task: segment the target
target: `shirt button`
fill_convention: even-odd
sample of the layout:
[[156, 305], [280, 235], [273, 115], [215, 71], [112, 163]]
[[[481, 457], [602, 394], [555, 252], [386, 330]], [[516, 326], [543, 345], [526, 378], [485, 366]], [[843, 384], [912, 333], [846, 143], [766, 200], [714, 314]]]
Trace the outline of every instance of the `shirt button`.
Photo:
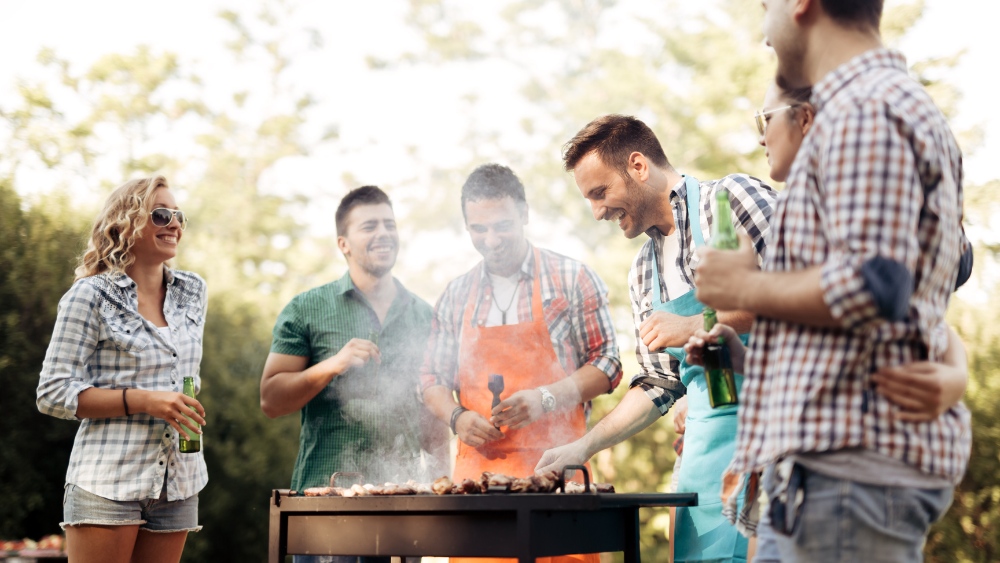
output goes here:
[[174, 353], [171, 355], [175, 358], [178, 356], [176, 355], [178, 354]]
[[176, 381], [175, 380], [171, 382], [173, 385], [176, 385]]
[[162, 461], [160, 461], [159, 464], [159, 465], [163, 466], [161, 465], [164, 465], [164, 462]]

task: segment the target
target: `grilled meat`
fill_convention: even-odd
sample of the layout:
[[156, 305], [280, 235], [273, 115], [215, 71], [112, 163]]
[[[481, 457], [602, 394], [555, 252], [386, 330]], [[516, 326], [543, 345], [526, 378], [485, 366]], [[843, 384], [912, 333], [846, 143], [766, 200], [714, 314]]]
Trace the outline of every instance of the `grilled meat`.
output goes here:
[[449, 477], [445, 476], [434, 481], [431, 485], [431, 490], [437, 495], [451, 494], [455, 485]]

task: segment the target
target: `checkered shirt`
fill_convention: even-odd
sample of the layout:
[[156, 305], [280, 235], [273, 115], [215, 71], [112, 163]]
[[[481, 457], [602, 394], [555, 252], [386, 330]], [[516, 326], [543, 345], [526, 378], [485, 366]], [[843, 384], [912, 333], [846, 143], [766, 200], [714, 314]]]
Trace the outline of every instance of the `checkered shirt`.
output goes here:
[[[652, 303], [655, 297], [653, 284], [654, 256], [662, 257], [663, 234], [655, 227], [646, 232], [651, 239], [645, 243], [635, 258], [629, 272], [629, 289], [635, 328], [636, 352], [640, 370], [632, 379], [631, 386], [640, 386], [662, 414], [666, 414], [674, 402], [687, 392], [678, 377], [678, 361], [664, 351], [651, 352], [639, 336], [639, 326], [652, 312]], [[720, 189], [728, 190], [732, 213], [730, 219], [738, 232], [749, 236], [754, 246], [759, 262], [763, 259], [773, 204], [777, 194], [774, 189], [756, 178], [742, 174], [733, 174], [717, 180], [700, 182], [700, 228], [706, 244], [710, 239], [714, 217], [716, 192]], [[672, 189], [670, 198], [676, 229], [683, 235], [679, 237], [680, 249], [675, 266], [690, 289], [694, 287], [691, 263], [695, 246], [687, 209], [687, 190], [683, 180]], [[680, 296], [668, 296], [665, 284], [661, 276], [661, 293], [666, 301]]]
[[[171, 331], [168, 341], [153, 324], [139, 315], [135, 282], [124, 274], [101, 274], [77, 280], [60, 301], [54, 330], [43, 364], [37, 391], [37, 406], [42, 413], [76, 421], [79, 394], [88, 388], [133, 389], [182, 392], [184, 376], [194, 376], [197, 391], [200, 387], [200, 366], [207, 299], [205, 281], [194, 273], [166, 269], [167, 292], [163, 310]], [[164, 421], [143, 413], [109, 418], [86, 418], [80, 421], [65, 480], [89, 492], [118, 502], [159, 498], [166, 472], [168, 501], [190, 498], [204, 487], [208, 478], [203, 452], [180, 454], [177, 432]]]
[[[607, 298], [608, 288], [594, 271], [578, 261], [545, 249], [540, 249], [542, 306], [551, 341], [561, 365], [568, 375], [584, 365], [591, 364], [609, 377], [609, 394], [620, 382], [622, 369]], [[481, 326], [486, 322], [491, 307], [492, 285], [484, 265], [480, 263], [469, 272], [450, 282], [435, 306], [431, 335], [421, 377], [423, 389], [439, 384], [457, 390], [459, 346], [462, 321], [474, 280], [480, 280], [473, 320]], [[520, 270], [521, 277], [518, 283], [518, 319], [531, 319], [532, 282], [536, 265], [531, 245]], [[589, 415], [590, 403], [584, 407]]]
[[[932, 422], [914, 423], [894, 419], [890, 402], [875, 391], [870, 376], [879, 369], [918, 360], [940, 360], [947, 346], [947, 333], [939, 328], [955, 283], [963, 237], [961, 232], [962, 182], [961, 154], [946, 121], [922, 87], [908, 75], [904, 58], [896, 52], [877, 48], [838, 67], [814, 87], [813, 103], [819, 113], [792, 166], [787, 189], [778, 198], [764, 270], [776, 272], [822, 266], [821, 288], [826, 303], [840, 327], [820, 328], [759, 317], [752, 333], [739, 414], [738, 444], [730, 472], [755, 471], [792, 453], [864, 448], [904, 461], [919, 470], [957, 482], [964, 473], [970, 452], [970, 418], [960, 403]], [[913, 293], [894, 319], [882, 310], [876, 294], [884, 294], [864, 272], [874, 262], [895, 264], [904, 273], [887, 291]]]

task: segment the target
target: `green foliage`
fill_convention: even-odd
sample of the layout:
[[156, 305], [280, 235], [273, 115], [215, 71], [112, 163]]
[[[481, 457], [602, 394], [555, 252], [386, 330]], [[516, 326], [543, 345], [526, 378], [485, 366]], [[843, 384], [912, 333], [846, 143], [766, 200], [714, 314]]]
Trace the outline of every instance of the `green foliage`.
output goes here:
[[[973, 276], [968, 285], [953, 298], [949, 307], [948, 321], [960, 335], [968, 352], [970, 381], [964, 400], [972, 415], [972, 454], [966, 475], [956, 490], [953, 503], [946, 517], [933, 528], [925, 551], [929, 562], [990, 562], [1000, 559], [1000, 485], [997, 480], [997, 469], [1000, 464], [1000, 420], [994, 399], [1000, 391], [1000, 330], [993, 317], [996, 303], [1000, 302], [1000, 286], [994, 273], [998, 265], [998, 247], [995, 240], [985, 240], [976, 246]], [[985, 185], [966, 187], [967, 231], [981, 231], [989, 229], [1000, 211], [1000, 182], [994, 181]]]
[[75, 256], [81, 251], [85, 227], [71, 211], [66, 200], [51, 196], [32, 209], [24, 210], [20, 199], [7, 180], [0, 180], [0, 379], [5, 389], [0, 395], [0, 432], [4, 437], [4, 447], [0, 449], [0, 537], [9, 538], [28, 536], [37, 538], [57, 531], [62, 515], [62, 487], [77, 424], [39, 414], [35, 404], [35, 392], [42, 363], [50, 337], [59, 299], [72, 283]]

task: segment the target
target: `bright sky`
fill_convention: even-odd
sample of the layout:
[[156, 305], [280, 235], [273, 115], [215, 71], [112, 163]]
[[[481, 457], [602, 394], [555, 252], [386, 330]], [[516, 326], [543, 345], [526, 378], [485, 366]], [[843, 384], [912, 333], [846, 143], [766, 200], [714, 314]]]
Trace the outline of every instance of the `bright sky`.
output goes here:
[[[319, 28], [326, 46], [319, 54], [305, 51], [296, 60], [292, 80], [321, 96], [318, 125], [335, 122], [340, 130], [339, 150], [350, 147], [348, 157], [319, 154], [309, 161], [288, 163], [274, 172], [275, 177], [287, 172], [302, 178], [314, 178], [315, 185], [300, 188], [314, 195], [319, 183], [343, 173], [385, 167], [386, 159], [414, 160], [407, 147], [418, 146], [421, 162], [446, 167], [465, 163], [470, 155], [461, 138], [470, 119], [502, 130], [508, 122], [503, 111], [513, 92], [503, 79], [511, 71], [500, 66], [430, 72], [407, 70], [378, 73], [366, 72], [364, 54], [391, 56], [416, 43], [403, 21], [407, 3], [403, 0], [371, 0], [364, 2], [326, 2], [304, 1], [294, 23]], [[80, 70], [103, 54], [128, 51], [142, 43], [180, 54], [184, 60], [197, 61], [200, 74], [227, 85], [222, 90], [231, 91], [229, 82], [246, 79], [224, 64], [219, 47], [229, 31], [214, 15], [227, 6], [242, 6], [246, 3], [197, 0], [158, 2], [128, 0], [30, 1], [0, 0], [0, 108], [10, 102], [17, 79], [37, 76], [36, 54], [41, 47], [52, 47]], [[964, 48], [968, 51], [958, 68], [948, 77], [964, 94], [955, 124], [958, 129], [979, 125], [984, 129], [984, 144], [966, 157], [966, 174], [971, 182], [983, 182], [1000, 176], [1000, 112], [993, 98], [1000, 87], [995, 57], [1000, 53], [1000, 35], [993, 29], [1000, 16], [1000, 3], [992, 0], [927, 0], [927, 14], [910, 34], [902, 49], [911, 60], [952, 54]], [[481, 96], [474, 114], [460, 101], [458, 84], [469, 85], [471, 71], [482, 84], [476, 92]], [[377, 180], [387, 185], [401, 180], [390, 175]], [[399, 176], [412, 175], [412, 169], [400, 166]], [[628, 43], [628, 28], [623, 27], [623, 49]], [[629, 0], [625, 5], [643, 6], [642, 0]], [[489, 3], [474, 3], [480, 10]]]

